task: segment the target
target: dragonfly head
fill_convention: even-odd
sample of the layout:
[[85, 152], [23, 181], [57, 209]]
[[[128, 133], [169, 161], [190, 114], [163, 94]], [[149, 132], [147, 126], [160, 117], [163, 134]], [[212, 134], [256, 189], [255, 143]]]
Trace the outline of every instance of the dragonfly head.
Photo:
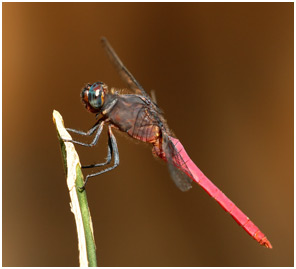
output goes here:
[[93, 84], [87, 84], [85, 88], [82, 90], [81, 95], [82, 100], [86, 108], [89, 112], [96, 113], [100, 112], [101, 109], [104, 103], [105, 95], [107, 88], [107, 86], [102, 82], [97, 82]]

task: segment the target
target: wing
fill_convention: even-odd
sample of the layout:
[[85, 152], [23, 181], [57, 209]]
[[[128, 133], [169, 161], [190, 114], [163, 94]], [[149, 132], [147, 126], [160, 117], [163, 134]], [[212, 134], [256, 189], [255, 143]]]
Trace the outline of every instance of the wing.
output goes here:
[[123, 81], [125, 81], [131, 89], [135, 91], [137, 94], [141, 94], [146, 97], [150, 98], [150, 97], [139, 83], [124, 65], [118, 56], [105, 37], [102, 37], [101, 40], [102, 45], [109, 57], [109, 58], [117, 70], [119, 74]]
[[163, 137], [163, 147], [167, 162], [169, 170], [171, 177], [178, 188], [182, 191], [187, 191], [192, 187], [191, 185], [192, 179], [189, 178], [190, 174], [191, 175], [190, 171], [187, 166], [181, 155], [178, 151], [174, 143], [166, 133]]
[[[185, 168], [186, 164], [179, 153], [174, 144], [167, 134], [164, 137], [164, 149], [169, 169], [171, 176], [175, 183], [182, 191], [186, 191], [190, 189], [192, 180], [183, 172], [185, 171], [190, 175], [190, 171]], [[139, 83], [124, 65], [111, 46], [105, 37], [102, 37], [101, 40], [103, 47], [106, 51], [111, 61], [117, 70], [122, 79], [127, 83], [132, 90], [139, 94], [142, 94], [145, 98], [149, 100], [150, 105], [155, 111], [158, 116], [156, 116], [160, 121], [159, 116], [162, 112], [157, 105], [156, 102], [155, 94], [151, 94], [153, 95], [152, 101], [150, 97]]]

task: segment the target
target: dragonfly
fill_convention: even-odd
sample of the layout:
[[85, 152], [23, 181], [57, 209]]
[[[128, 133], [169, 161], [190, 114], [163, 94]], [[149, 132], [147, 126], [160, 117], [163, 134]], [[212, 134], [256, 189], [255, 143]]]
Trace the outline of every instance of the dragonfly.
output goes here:
[[[112, 131], [113, 128], [126, 133], [133, 138], [152, 145], [152, 154], [162, 159], [167, 163], [170, 175], [177, 187], [182, 191], [188, 191], [191, 187], [193, 181], [197, 183], [212, 197], [216, 200], [225, 211], [229, 213], [240, 226], [260, 244], [268, 248], [272, 248], [271, 244], [263, 233], [225, 194], [208, 179], [189, 157], [180, 141], [176, 137], [169, 128], [165, 119], [163, 111], [159, 108], [154, 94], [149, 95], [125, 66], [120, 59], [105, 37], [101, 37], [101, 42], [110, 60], [117, 70], [120, 76], [127, 84], [131, 92], [129, 93], [123, 93], [113, 89], [109, 90], [106, 84], [102, 82], [88, 83], [83, 89], [81, 93], [81, 98], [85, 108], [96, 116], [96, 121], [92, 128], [86, 132], [74, 129], [67, 128], [68, 131], [84, 136], [95, 136], [90, 144], [74, 140], [63, 140], [66, 142], [70, 142], [87, 147], [92, 147], [96, 145], [102, 132], [104, 125], [108, 126], [108, 148], [106, 162], [82, 166], [82, 168], [91, 168], [102, 167], [102, 170], [87, 175], [85, 179], [84, 184], [80, 189], [84, 190], [89, 178], [97, 176], [112, 170], [119, 165], [119, 153], [116, 139]], [[109, 165], [113, 158], [113, 166]]]

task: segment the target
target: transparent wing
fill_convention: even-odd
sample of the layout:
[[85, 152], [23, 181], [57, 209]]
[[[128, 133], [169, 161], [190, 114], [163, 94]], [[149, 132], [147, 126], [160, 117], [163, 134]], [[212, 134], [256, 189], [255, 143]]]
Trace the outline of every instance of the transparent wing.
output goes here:
[[191, 175], [190, 171], [187, 166], [181, 155], [180, 155], [173, 142], [169, 137], [168, 135], [164, 135], [163, 140], [163, 147], [165, 154], [168, 166], [168, 167], [171, 177], [178, 188], [182, 191], [187, 191], [192, 187], [191, 185], [192, 179], [188, 177]]
[[141, 94], [150, 99], [150, 97], [139, 83], [124, 65], [108, 41], [105, 37], [102, 37], [101, 40], [102, 45], [109, 57], [109, 58], [117, 70], [119, 74], [123, 81], [125, 81], [131, 89], [135, 91], [137, 94]]
[[[168, 135], [164, 135], [164, 149], [169, 169], [170, 174], [175, 183], [181, 191], [186, 191], [190, 189], [192, 180], [184, 173], [185, 170], [187, 174], [191, 174], [190, 173], [189, 169], [186, 169], [186, 164], [179, 153], [174, 144], [171, 140]], [[102, 37], [101, 40], [103, 48], [105, 49], [109, 58], [117, 70], [122, 79], [128, 84], [128, 86], [138, 94], [141, 94], [150, 101], [151, 108], [153, 108], [157, 115], [162, 113], [156, 104], [156, 99], [155, 97], [151, 99], [150, 97], [139, 83], [124, 65], [118, 56], [105, 37]], [[135, 128], [138, 133], [142, 128]], [[142, 136], [145, 134], [138, 134]], [[158, 118], [159, 115], [155, 117]]]

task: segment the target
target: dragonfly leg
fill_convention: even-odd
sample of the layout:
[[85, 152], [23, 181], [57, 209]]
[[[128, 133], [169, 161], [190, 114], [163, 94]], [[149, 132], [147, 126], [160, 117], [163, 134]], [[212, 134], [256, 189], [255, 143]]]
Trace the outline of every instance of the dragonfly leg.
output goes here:
[[93, 133], [96, 128], [97, 130], [97, 132], [94, 139], [93, 140], [90, 144], [86, 143], [83, 143], [78, 141], [65, 139], [65, 140], [62, 141], [66, 142], [70, 142], [80, 145], [88, 147], [91, 147], [97, 144], [98, 141], [101, 133], [103, 129], [104, 121], [100, 122], [97, 126], [95, 126], [91, 129], [89, 130]]
[[118, 166], [119, 164], [119, 154], [116, 139], [111, 129], [112, 128], [110, 124], [109, 126], [108, 129], [108, 133], [110, 144], [110, 146], [111, 156], [114, 152], [114, 163], [112, 167], [109, 167], [103, 170], [96, 173], [90, 174], [86, 176], [84, 184], [84, 185], [79, 189], [84, 190], [88, 180], [90, 177], [94, 177], [104, 173], [112, 170]]
[[68, 131], [79, 134], [85, 136], [91, 136], [99, 126], [99, 124], [102, 122], [98, 121], [97, 121], [93, 127], [89, 130], [86, 132], [80, 131], [75, 129], [67, 128], [65, 129]]
[[108, 151], [106, 161], [103, 163], [94, 164], [88, 165], [83, 165], [82, 168], [90, 168], [99, 167], [107, 165], [111, 162], [112, 156], [112, 148], [110, 136], [108, 136]]

